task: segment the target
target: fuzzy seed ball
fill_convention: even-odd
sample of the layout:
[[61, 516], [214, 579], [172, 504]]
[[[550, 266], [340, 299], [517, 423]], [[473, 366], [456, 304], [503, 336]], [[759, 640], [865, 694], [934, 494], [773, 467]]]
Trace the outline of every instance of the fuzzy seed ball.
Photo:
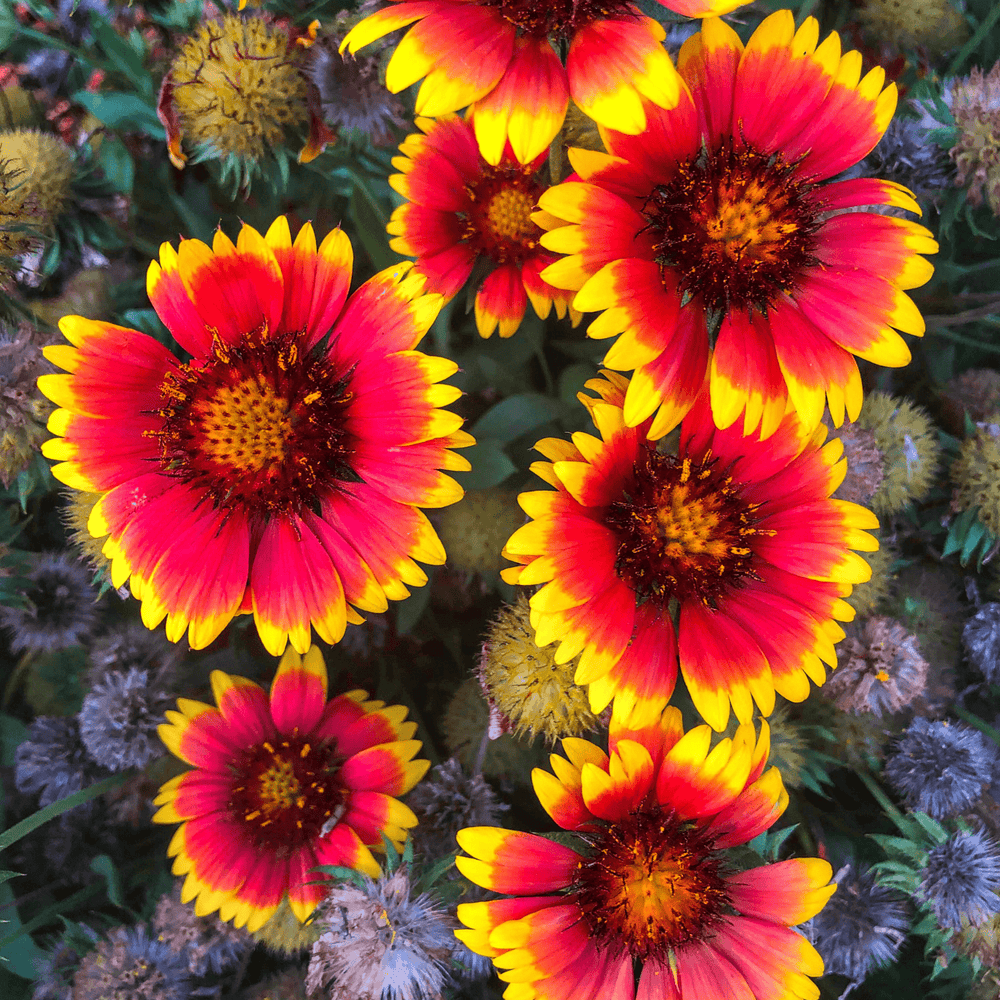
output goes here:
[[257, 161], [272, 149], [285, 145], [286, 131], [304, 126], [309, 118], [306, 81], [300, 70], [300, 52], [290, 41], [287, 32], [270, 23], [265, 17], [224, 14], [221, 18], [204, 21], [183, 44], [170, 69], [173, 103], [181, 133], [212, 158], [236, 157], [244, 161]]
[[7, 227], [20, 225], [39, 232], [49, 229], [63, 210], [69, 198], [73, 171], [73, 156], [68, 146], [56, 137], [36, 130], [19, 129], [11, 132], [0, 132], [0, 162], [4, 163], [5, 171], [0, 212], [0, 256], [14, 257], [30, 249], [32, 242], [29, 234], [9, 231]]
[[0, 483], [7, 487], [29, 463], [44, 440], [49, 436], [45, 426], [53, 405], [38, 392], [37, 377], [55, 369], [43, 358], [34, 330], [26, 325], [16, 329], [0, 325]]
[[29, 304], [32, 313], [48, 326], [57, 327], [62, 316], [77, 315], [96, 320], [106, 320], [110, 318], [112, 306], [107, 269], [101, 268], [87, 268], [78, 272], [69, 279], [59, 295], [46, 299], [37, 300]]
[[517, 503], [517, 492], [496, 489], [470, 490], [459, 503], [441, 511], [438, 533], [447, 554], [447, 566], [466, 573], [497, 574], [507, 563], [501, 556], [502, 549], [513, 532], [524, 523], [525, 515]]
[[932, 55], [940, 55], [962, 44], [968, 36], [969, 29], [961, 13], [950, 0], [866, 0], [857, 15], [861, 22], [874, 36], [898, 49], [922, 48]]
[[494, 704], [513, 725], [515, 733], [533, 739], [540, 734], [551, 744], [564, 737], [581, 735], [596, 728], [599, 721], [590, 709], [586, 690], [573, 683], [578, 657], [565, 664], [556, 664], [555, 658], [558, 642], [542, 648], [537, 646], [530, 622], [529, 598], [519, 593], [516, 604], [503, 608], [488, 630], [484, 644], [480, 665], [482, 679]]
[[963, 627], [963, 642], [969, 659], [979, 672], [991, 683], [997, 683], [1000, 678], [1000, 603], [990, 602], [981, 606]]
[[975, 508], [979, 508], [979, 518], [995, 535], [1000, 533], [1000, 413], [996, 413], [977, 426], [976, 434], [964, 442], [959, 455], [951, 467], [951, 475], [953, 486], [953, 507], [962, 512]]
[[883, 457], [883, 477], [868, 506], [879, 516], [896, 514], [912, 502], [924, 500], [932, 485], [939, 464], [940, 448], [938, 437], [928, 413], [907, 400], [874, 391], [867, 395], [857, 422], [860, 427], [870, 430]]

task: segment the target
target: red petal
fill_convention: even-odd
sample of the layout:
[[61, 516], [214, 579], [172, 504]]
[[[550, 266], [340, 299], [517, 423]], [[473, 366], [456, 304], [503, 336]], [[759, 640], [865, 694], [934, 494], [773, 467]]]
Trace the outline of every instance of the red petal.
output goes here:
[[475, 315], [477, 327], [481, 337], [489, 338], [499, 325], [499, 333], [502, 338], [508, 338], [515, 333], [524, 315], [528, 302], [521, 276], [520, 265], [509, 263], [496, 268], [484, 281], [475, 297]]
[[519, 162], [527, 164], [546, 151], [563, 124], [569, 100], [569, 88], [566, 72], [547, 38], [524, 35], [516, 38], [512, 57], [502, 77], [491, 92], [477, 102], [473, 122], [480, 149], [487, 162], [496, 165], [500, 163], [508, 137], [513, 154]]
[[324, 641], [335, 643], [342, 639], [346, 626], [346, 606], [342, 584], [325, 550], [308, 526], [300, 519], [274, 518], [265, 528], [255, 555], [250, 576], [254, 615], [262, 641], [272, 655], [281, 655], [289, 638], [295, 650], [304, 653], [311, 644], [311, 623]]

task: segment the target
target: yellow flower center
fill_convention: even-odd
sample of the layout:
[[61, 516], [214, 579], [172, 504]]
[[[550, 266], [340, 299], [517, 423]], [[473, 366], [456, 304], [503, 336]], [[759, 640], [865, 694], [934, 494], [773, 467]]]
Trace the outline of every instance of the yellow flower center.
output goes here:
[[766, 531], [757, 527], [756, 505], [746, 502], [729, 475], [715, 469], [710, 457], [679, 459], [646, 447], [634, 465], [634, 472], [621, 497], [606, 508], [605, 521], [619, 539], [615, 572], [635, 590], [639, 600], [654, 599], [666, 604], [671, 598], [697, 600], [711, 606], [723, 589], [737, 579], [752, 572], [752, 538]]
[[277, 759], [273, 765], [260, 776], [258, 792], [261, 810], [270, 813], [276, 810], [289, 808], [300, 798], [301, 786], [295, 775], [294, 765], [287, 759]]
[[782, 218], [783, 202], [787, 202], [787, 196], [777, 195], [755, 178], [743, 185], [727, 180], [720, 182], [715, 211], [706, 215], [703, 224], [706, 235], [721, 244], [721, 250], [732, 262], [750, 258], [775, 261], [786, 240], [794, 235], [800, 226], [796, 220]]
[[662, 552], [665, 557], [677, 559], [689, 555], [705, 555], [721, 560], [727, 555], [725, 515], [721, 497], [717, 494], [696, 497], [693, 483], [689, 481], [681, 481], [663, 498], [662, 505], [655, 513], [653, 528], [662, 541]]
[[182, 365], [168, 372], [161, 387], [163, 425], [150, 433], [159, 438], [163, 471], [203, 490], [217, 506], [259, 515], [295, 513], [315, 507], [325, 489], [335, 488], [338, 480], [357, 481], [350, 464], [354, 442], [347, 428], [347, 413], [352, 397], [348, 387], [351, 377], [332, 370], [313, 355], [300, 351], [296, 333], [273, 337], [256, 330], [235, 346], [216, 343], [212, 357], [196, 365]]
[[704, 151], [677, 165], [669, 179], [652, 190], [642, 211], [648, 222], [644, 230], [653, 236], [657, 263], [674, 277], [682, 293], [698, 297], [709, 310], [757, 309], [762, 312], [781, 294], [793, 288], [804, 269], [814, 264], [814, 234], [819, 227], [820, 207], [810, 184], [800, 179], [793, 164], [786, 163], [781, 156], [728, 141], [712, 152]]
[[490, 201], [487, 210], [487, 216], [494, 235], [498, 239], [506, 239], [520, 241], [533, 238], [538, 229], [530, 218], [534, 203], [533, 199], [523, 190], [511, 187], [499, 189]]
[[273, 386], [260, 376], [245, 380], [234, 387], [224, 386], [213, 396], [196, 404], [192, 411], [200, 421], [204, 435], [203, 454], [216, 462], [240, 472], [256, 472], [284, 461], [286, 454], [286, 446], [292, 430], [289, 399], [277, 394]]
[[466, 187], [467, 202], [464, 238], [498, 265], [511, 261], [519, 263], [536, 250], [542, 230], [529, 218], [543, 190], [534, 177], [532, 167], [506, 163], [496, 167], [482, 163], [480, 179]]
[[697, 828], [682, 824], [668, 813], [656, 812], [636, 813], [610, 826], [593, 840], [592, 853], [581, 862], [574, 886], [574, 898], [592, 935], [606, 946], [622, 949], [639, 958], [664, 958], [668, 949], [701, 937], [726, 909], [729, 901], [712, 845]]

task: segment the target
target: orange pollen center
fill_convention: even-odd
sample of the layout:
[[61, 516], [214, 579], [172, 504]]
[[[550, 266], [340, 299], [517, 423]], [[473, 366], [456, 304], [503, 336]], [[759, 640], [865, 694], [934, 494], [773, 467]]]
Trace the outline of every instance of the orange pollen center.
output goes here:
[[495, 167], [482, 163], [480, 179], [466, 187], [465, 230], [464, 238], [496, 264], [521, 263], [536, 250], [542, 231], [530, 218], [543, 189], [533, 176], [531, 168], [510, 163]]
[[284, 462], [292, 432], [292, 423], [289, 400], [277, 394], [272, 383], [257, 375], [230, 387], [222, 386], [213, 397], [196, 401], [192, 408], [193, 417], [199, 421], [205, 436], [202, 446], [203, 454], [218, 465], [242, 472], [257, 472], [278, 466]]
[[709, 840], [696, 828], [680, 822], [667, 812], [637, 812], [612, 825], [592, 840], [590, 855], [580, 863], [573, 886], [574, 896], [592, 936], [606, 947], [643, 959], [666, 957], [667, 950], [701, 937], [730, 906], [716, 855]]
[[494, 235], [498, 239], [506, 239], [526, 242], [532, 240], [538, 229], [529, 217], [533, 208], [533, 200], [525, 191], [515, 188], [503, 188], [492, 197], [486, 210], [486, 214]]
[[815, 235], [820, 224], [812, 186], [798, 178], [794, 164], [787, 164], [779, 154], [768, 154], [747, 146], [725, 142], [712, 153], [706, 150], [678, 165], [670, 180], [653, 188], [643, 208], [647, 231], [653, 235], [657, 263], [677, 279], [682, 293], [699, 297], [711, 310], [756, 309], [762, 312], [781, 294], [793, 289], [804, 269], [815, 264]]
[[350, 401], [350, 372], [336, 372], [313, 353], [303, 356], [296, 334], [273, 337], [259, 331], [246, 335], [235, 347], [216, 341], [211, 358], [182, 365], [168, 372], [161, 387], [160, 429], [147, 432], [159, 438], [162, 470], [206, 492], [216, 506], [258, 515], [297, 513], [317, 507], [325, 490], [336, 487], [337, 480], [358, 481], [350, 465], [354, 445], [346, 424]]
[[746, 502], [731, 477], [716, 469], [710, 457], [679, 459], [644, 446], [621, 498], [607, 507], [604, 519], [619, 540], [615, 572], [636, 591], [638, 600], [654, 599], [665, 605], [670, 599], [697, 600], [711, 606], [725, 587], [740, 577], [752, 575], [752, 537], [770, 532], [757, 526], [756, 505]]
[[300, 796], [301, 786], [295, 775], [294, 767], [289, 760], [278, 760], [260, 776], [258, 791], [262, 811], [272, 813], [278, 810], [290, 808]]
[[234, 779], [228, 806], [229, 815], [240, 824], [257, 846], [282, 853], [326, 834], [337, 822], [345, 809], [347, 792], [339, 776], [342, 760], [329, 743], [312, 744], [295, 735], [287, 739], [268, 741], [246, 750], [240, 758], [229, 765]]
[[732, 261], [776, 261], [785, 241], [793, 237], [799, 227], [797, 221], [782, 219], [781, 211], [787, 198], [776, 199], [774, 203], [768, 201], [769, 191], [758, 181], [752, 180], [742, 187], [729, 181], [720, 184], [717, 201], [714, 206], [705, 206], [702, 222], [707, 237], [720, 243], [719, 251]]

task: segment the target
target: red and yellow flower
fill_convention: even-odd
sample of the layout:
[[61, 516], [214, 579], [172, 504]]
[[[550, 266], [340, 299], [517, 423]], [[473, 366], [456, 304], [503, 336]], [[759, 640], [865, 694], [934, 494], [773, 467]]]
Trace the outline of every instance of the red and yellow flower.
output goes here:
[[925, 284], [934, 270], [923, 256], [938, 249], [929, 231], [909, 220], [855, 209], [867, 206], [892, 206], [920, 213], [911, 193], [896, 183], [867, 177], [822, 183], [859, 161], [881, 140], [898, 101], [894, 84], [883, 89], [884, 71], [877, 67], [861, 79], [862, 56], [854, 50], [843, 55], [836, 33], [818, 44], [818, 22], [809, 17], [797, 31], [787, 9], [765, 19], [745, 47], [732, 28], [713, 18], [682, 47], [677, 63], [684, 85], [679, 103], [671, 111], [646, 103], [647, 129], [639, 136], [611, 126], [602, 132], [608, 152], [570, 151], [578, 179], [550, 188], [540, 199], [543, 246], [568, 255], [543, 273], [555, 286], [579, 290], [574, 303], [580, 311], [603, 311], [587, 331], [594, 338], [618, 337], [603, 363], [621, 371], [635, 370], [624, 409], [626, 423], [635, 427], [660, 408], [654, 433], [666, 433], [689, 408], [710, 370], [712, 407], [718, 426], [727, 427], [744, 413], [746, 432], [763, 425], [765, 436], [780, 424], [789, 397], [808, 431], [817, 426], [827, 402], [835, 424], [858, 417], [863, 393], [855, 357], [892, 367], [906, 365], [911, 352], [897, 331], [921, 336], [924, 320], [905, 290]]
[[499, 325], [500, 337], [510, 337], [518, 329], [529, 300], [539, 317], [546, 318], [554, 305], [560, 319], [569, 311], [575, 327], [582, 316], [569, 306], [574, 294], [551, 286], [539, 277], [540, 272], [559, 257], [538, 245], [542, 230], [530, 217], [545, 186], [537, 175], [545, 160], [545, 152], [523, 166], [513, 158], [508, 147], [498, 165], [489, 165], [480, 155], [471, 123], [450, 114], [435, 122], [425, 118], [415, 121], [422, 133], [411, 134], [399, 147], [403, 155], [392, 162], [402, 173], [390, 176], [390, 185], [408, 201], [394, 211], [387, 230], [395, 237], [390, 244], [396, 252], [416, 257], [415, 271], [427, 277], [426, 291], [441, 294], [450, 301], [475, 271], [480, 282], [475, 292], [475, 317], [480, 336], [489, 337]]
[[154, 803], [161, 807], [153, 818], [157, 823], [180, 823], [168, 849], [175, 875], [183, 876], [182, 901], [194, 900], [199, 917], [218, 910], [221, 918], [254, 931], [267, 921], [286, 897], [294, 914], [304, 922], [324, 895], [323, 875], [311, 871], [319, 865], [346, 866], [376, 877], [381, 869], [369, 848], [384, 849], [383, 836], [400, 849], [417, 818], [397, 797], [412, 789], [429, 768], [429, 761], [412, 759], [421, 747], [405, 708], [370, 700], [364, 691], [354, 690], [327, 701], [327, 673], [320, 650], [312, 646], [304, 657], [289, 649], [282, 658], [269, 693], [248, 679], [214, 670], [210, 678], [217, 707], [183, 698], [158, 731], [169, 750], [193, 768], [163, 784]]
[[[764, 770], [770, 746], [766, 722], [758, 740], [750, 723], [712, 748], [709, 728], [703, 725], [684, 734], [679, 711], [669, 708], [648, 726], [628, 730], [612, 720], [608, 755], [585, 739], [563, 739], [565, 757], [551, 755], [552, 774], [536, 767], [532, 780], [541, 805], [561, 828], [579, 834], [578, 848], [528, 833], [485, 827], [462, 829], [456, 839], [469, 856], [455, 862], [467, 879], [510, 898], [459, 905], [458, 918], [468, 929], [455, 932], [473, 951], [491, 957], [507, 986], [506, 1000], [568, 1000], [586, 996], [617, 1000], [774, 1000], [781, 998], [818, 998], [820, 992], [810, 978], [823, 975], [823, 961], [813, 947], [791, 927], [818, 914], [836, 888], [829, 863], [819, 859], [793, 859], [740, 871], [726, 853], [770, 828], [789, 802], [777, 768]], [[637, 989], [634, 985], [634, 961], [642, 963]]]
[[[529, 164], [547, 148], [562, 127], [570, 98], [592, 119], [635, 135], [644, 129], [648, 112], [645, 101], [668, 109], [677, 103], [680, 87], [678, 76], [663, 44], [665, 30], [628, 0], [425, 0], [394, 0], [359, 23], [345, 38], [341, 45], [352, 53], [392, 31], [417, 22], [399, 42], [386, 70], [386, 85], [394, 94], [425, 78], [416, 99], [416, 114], [434, 118], [473, 105], [475, 132], [483, 157], [492, 165], [500, 164], [507, 142], [518, 161]], [[671, 0], [665, 6], [690, 16], [726, 13], [742, 4], [731, 0]], [[565, 52], [565, 66], [556, 52]]]
[[374, 276], [348, 298], [353, 259], [349, 239], [337, 229], [318, 246], [308, 222], [293, 242], [283, 216], [263, 236], [244, 225], [235, 245], [219, 231], [211, 248], [197, 240], [183, 240], [178, 250], [165, 243], [149, 269], [147, 285], [151, 304], [190, 359], [185, 363], [145, 333], [77, 316], [63, 317], [59, 327], [71, 344], [45, 348], [50, 360], [70, 373], [40, 378], [40, 389], [59, 406], [48, 423], [56, 437], [42, 445], [57, 478], [75, 489], [101, 494], [87, 524], [93, 537], [109, 536], [103, 548], [116, 588], [129, 580], [149, 629], [166, 619], [166, 637], [175, 642], [186, 632], [194, 649], [208, 645], [238, 612], [253, 612], [265, 648], [277, 656], [289, 641], [301, 653], [310, 647], [312, 625], [323, 640], [335, 644], [360, 611], [380, 612], [427, 579], [415, 560], [441, 565], [446, 554], [420, 506], [445, 506], [460, 499], [463, 490], [441, 470], [467, 469], [469, 464], [448, 449], [471, 444], [458, 415], [439, 409], [459, 396], [459, 389], [439, 383], [458, 369], [452, 361], [414, 351], [441, 308], [440, 295], [420, 295], [425, 281], [404, 263]]
[[773, 710], [775, 694], [800, 702], [837, 662], [834, 644], [845, 636], [835, 619], [850, 621], [855, 612], [842, 598], [872, 574], [869, 565], [851, 549], [874, 551], [878, 542], [864, 530], [878, 527], [876, 516], [861, 506], [831, 497], [847, 472], [839, 438], [824, 444], [825, 426], [805, 436], [794, 413], [789, 413], [767, 439], [714, 426], [706, 387], [682, 423], [676, 456], [660, 450], [648, 439], [652, 418], [630, 428], [624, 418], [629, 381], [614, 372], [586, 383], [600, 398], [581, 393], [601, 437], [576, 432], [571, 441], [544, 438], [535, 448], [551, 461], [534, 463], [532, 470], [556, 489], [520, 494], [519, 503], [533, 520], [512, 534], [503, 554], [521, 564], [502, 571], [507, 582], [543, 586], [531, 598], [531, 620], [539, 647], [559, 641], [555, 662], [564, 663], [580, 654], [575, 683], [588, 684], [592, 710], [599, 713], [614, 699], [614, 715], [638, 725], [655, 718], [674, 690], [679, 665], [696, 709], [715, 730], [725, 729], [731, 705], [741, 723], [751, 720], [754, 701], [765, 716]]

